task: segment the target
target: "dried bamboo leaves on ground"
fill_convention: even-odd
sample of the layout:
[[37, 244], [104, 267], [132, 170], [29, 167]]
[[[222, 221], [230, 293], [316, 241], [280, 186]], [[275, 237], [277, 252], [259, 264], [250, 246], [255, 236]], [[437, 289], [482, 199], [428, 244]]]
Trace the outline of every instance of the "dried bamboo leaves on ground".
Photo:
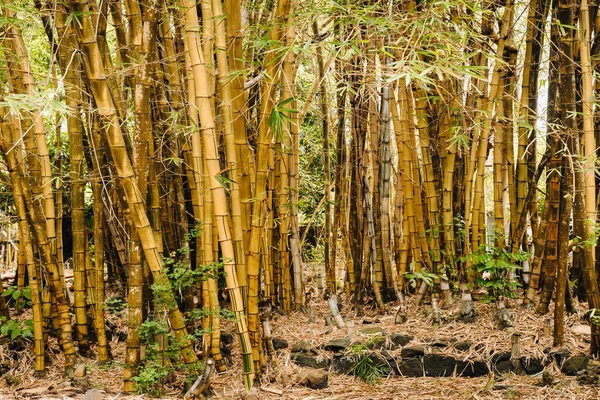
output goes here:
[[[259, 399], [488, 399], [496, 398], [517, 399], [588, 399], [600, 397], [600, 387], [594, 384], [598, 378], [593, 374], [585, 378], [587, 384], [580, 384], [575, 376], [564, 376], [555, 362], [545, 366], [545, 372], [527, 376], [510, 373], [489, 375], [472, 378], [458, 377], [429, 377], [409, 378], [392, 375], [379, 379], [377, 384], [368, 384], [353, 375], [337, 374], [330, 368], [326, 387], [316, 391], [301, 384], [310, 369], [297, 366], [290, 356], [292, 346], [305, 347], [308, 352], [314, 349], [316, 359], [322, 361], [332, 353], [345, 351], [351, 344], [373, 342], [373, 338], [383, 331], [389, 340], [393, 336], [404, 347], [397, 347], [398, 355], [402, 348], [436, 348], [436, 353], [463, 359], [469, 359], [510, 352], [512, 331], [520, 332], [521, 356], [542, 359], [552, 350], [552, 338], [548, 331], [547, 316], [540, 316], [522, 308], [516, 303], [508, 304], [514, 315], [514, 327], [504, 331], [497, 330], [494, 306], [477, 303], [478, 315], [476, 323], [465, 323], [457, 321], [454, 316], [460, 312], [457, 308], [444, 310], [445, 322], [441, 325], [432, 325], [427, 305], [419, 308], [411, 304], [406, 305], [406, 323], [395, 325], [393, 313], [382, 315], [375, 310], [365, 310], [365, 316], [354, 319], [354, 333], [350, 339], [345, 330], [326, 325], [325, 318], [330, 312], [325, 301], [313, 301], [312, 309], [315, 322], [309, 322], [309, 313], [293, 313], [288, 316], [275, 313], [273, 320], [273, 336], [278, 339], [276, 365], [269, 365], [257, 393]], [[0, 381], [0, 393], [2, 399], [84, 399], [96, 388], [95, 396], [106, 399], [146, 399], [145, 395], [127, 396], [120, 393], [122, 382], [122, 367], [118, 362], [124, 355], [125, 347], [116, 334], [110, 344], [116, 362], [103, 366], [91, 359], [80, 359], [87, 367], [88, 388], [78, 387], [62, 378], [62, 354], [50, 344], [48, 375], [44, 378], [33, 378], [33, 359], [27, 358], [27, 351], [18, 354], [10, 369]], [[237, 340], [229, 346], [232, 352], [227, 372], [213, 377], [211, 381], [212, 399], [241, 399], [246, 392], [240, 376], [242, 368]], [[568, 316], [564, 350], [568, 350], [570, 354], [588, 353], [589, 345], [584, 313]], [[181, 398], [182, 376], [176, 375], [163, 388], [163, 398], [172, 399]], [[345, 303], [341, 312], [347, 321], [354, 314]], [[234, 332], [234, 325], [224, 320], [224, 331]], [[9, 359], [12, 355], [3, 347], [0, 361]], [[19, 379], [10, 383], [10, 375]]]

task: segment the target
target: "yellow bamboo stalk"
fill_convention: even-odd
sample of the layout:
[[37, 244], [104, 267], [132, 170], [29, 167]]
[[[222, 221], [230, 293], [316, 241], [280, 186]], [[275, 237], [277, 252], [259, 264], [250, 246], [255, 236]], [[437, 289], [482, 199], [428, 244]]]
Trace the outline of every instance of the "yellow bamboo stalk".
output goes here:
[[[81, 15], [80, 24], [75, 24], [81, 46], [86, 74], [90, 82], [91, 91], [101, 117], [106, 136], [127, 203], [131, 210], [134, 223], [140, 237], [140, 241], [155, 283], [159, 285], [168, 285], [168, 279], [162, 266], [162, 262], [137, 184], [130, 159], [127, 153], [119, 119], [115, 106], [111, 97], [102, 62], [102, 56], [94, 36], [95, 28], [88, 7], [81, 1], [73, 0], [68, 2], [72, 12], [76, 12]], [[169, 306], [169, 319], [176, 338], [180, 342], [182, 356], [186, 363], [195, 363], [197, 359], [187, 335], [182, 315], [177, 306], [172, 292], [168, 290], [164, 292], [166, 302]]]
[[213, 197], [215, 219], [223, 257], [223, 262], [227, 285], [232, 303], [232, 309], [236, 318], [236, 324], [242, 348], [244, 371], [244, 380], [248, 390], [252, 387], [254, 374], [251, 347], [240, 288], [239, 289], [235, 267], [235, 254], [228, 221], [228, 208], [224, 188], [218, 180], [221, 174], [217, 140], [215, 133], [214, 119], [210, 105], [208, 88], [206, 77], [207, 73], [204, 58], [199, 45], [198, 18], [194, 1], [190, 0], [182, 0], [180, 4], [185, 18], [185, 38], [187, 42], [189, 57], [194, 79], [195, 104], [199, 111], [200, 130], [204, 139], [204, 151], [210, 182], [210, 187]]

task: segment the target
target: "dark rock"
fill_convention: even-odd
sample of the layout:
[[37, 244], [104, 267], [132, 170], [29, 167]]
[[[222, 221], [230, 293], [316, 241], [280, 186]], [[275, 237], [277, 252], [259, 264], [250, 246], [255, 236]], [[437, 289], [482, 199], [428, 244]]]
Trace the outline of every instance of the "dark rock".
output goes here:
[[223, 345], [221, 345], [220, 348], [222, 355], [226, 357], [230, 357], [231, 355], [231, 348], [227, 346]]
[[578, 372], [583, 370], [587, 368], [589, 360], [587, 356], [583, 354], [578, 354], [580, 355], [573, 356], [567, 359], [560, 370], [566, 375], [571, 376], [575, 376]]
[[577, 377], [577, 383], [584, 385], [600, 385], [600, 366], [595, 366], [587, 368], [586, 370], [580, 372]]
[[513, 363], [510, 362], [511, 356], [511, 352], [501, 352], [495, 353], [492, 357], [491, 362], [495, 373], [502, 374], [513, 370]]
[[467, 351], [471, 348], [472, 344], [470, 341], [464, 341], [462, 342], [458, 342], [455, 344], [455, 348], [460, 351]]
[[317, 369], [325, 369], [329, 367], [331, 360], [329, 359], [317, 359], [316, 357], [299, 352], [291, 353], [291, 358], [298, 366]]
[[441, 377], [453, 375], [456, 364], [456, 360], [452, 357], [446, 355], [438, 354], [426, 354], [423, 360], [424, 368], [426, 376], [435, 377]]
[[390, 335], [390, 339], [394, 346], [404, 346], [411, 342], [414, 338], [413, 336], [397, 333]]
[[[384, 365], [389, 366], [389, 361], [387, 357], [382, 353], [378, 352], [372, 352], [367, 356], [373, 361], [374, 365]], [[393, 361], [393, 356], [392, 359]]]
[[571, 355], [571, 353], [569, 349], [565, 348], [556, 351], [550, 352], [549, 350], [550, 363], [553, 359], [559, 367], [562, 366], [566, 359], [567, 360]]
[[378, 323], [381, 321], [378, 319], [372, 319], [374, 320], [369, 319], [365, 319], [361, 322], [364, 324], [371, 324]]
[[272, 341], [274, 349], [277, 350], [284, 349], [289, 347], [289, 343], [284, 339], [278, 338], [272, 338]]
[[456, 369], [457, 375], [465, 377], [478, 377], [487, 375], [489, 373], [489, 369], [486, 363], [482, 360], [456, 360]]
[[309, 343], [305, 341], [300, 341], [300, 342], [295, 343], [291, 350], [292, 353], [296, 353], [301, 352], [309, 354], [317, 355], [318, 351]]
[[509, 352], [498, 352], [500, 353], [495, 353], [492, 357], [491, 362], [492, 360], [492, 364], [495, 364], [502, 361], [506, 361], [510, 360], [511, 356], [511, 353]]
[[407, 358], [402, 360], [398, 367], [399, 372], [401, 376], [408, 377], [421, 377], [424, 375], [423, 370], [423, 365], [420, 358], [416, 358]]
[[333, 368], [335, 373], [340, 374], [351, 374], [356, 365], [356, 359], [352, 357], [346, 356], [339, 356], [333, 358], [332, 362]]
[[395, 361], [395, 357], [388, 351], [386, 350], [381, 350], [380, 352], [381, 356], [385, 358], [388, 361]]
[[407, 346], [402, 348], [401, 353], [401, 357], [404, 358], [408, 358], [420, 356], [423, 356], [425, 352], [423, 347], [421, 346]]
[[505, 373], [510, 372], [513, 370], [513, 364], [509, 361], [511, 360], [503, 360], [494, 364], [494, 370], [496, 374], [501, 374]]
[[521, 357], [520, 362], [521, 360], [521, 365], [523, 369], [527, 375], [531, 375], [536, 374], [543, 371], [544, 367], [541, 359], [533, 357]]
[[382, 349], [387, 346], [386, 345], [386, 340], [385, 336], [381, 335], [376, 335], [372, 337], [371, 337], [367, 343], [367, 347], [370, 349]]
[[447, 341], [440, 339], [433, 339], [435, 340], [431, 341], [430, 346], [440, 348], [445, 348], [449, 345]]
[[336, 352], [343, 350], [344, 350], [350, 346], [350, 340], [349, 338], [345, 338], [343, 339], [333, 339], [324, 345], [324, 349], [329, 351]]
[[361, 334], [370, 336], [373, 335], [386, 335], [387, 333], [383, 328], [379, 327], [367, 327], [369, 328], [364, 328], [360, 330]]
[[231, 334], [230, 333], [222, 332], [220, 337], [221, 343], [223, 343], [225, 345], [230, 345], [232, 344], [234, 340], [234, 336]]
[[328, 387], [328, 373], [324, 371], [314, 370], [313, 371], [309, 371], [302, 373], [300, 381], [301, 385], [317, 390], [318, 389], [322, 389]]
[[474, 350], [476, 351], [480, 351], [484, 349], [485, 349], [485, 345], [482, 343], [478, 343], [478, 344], [474, 346]]

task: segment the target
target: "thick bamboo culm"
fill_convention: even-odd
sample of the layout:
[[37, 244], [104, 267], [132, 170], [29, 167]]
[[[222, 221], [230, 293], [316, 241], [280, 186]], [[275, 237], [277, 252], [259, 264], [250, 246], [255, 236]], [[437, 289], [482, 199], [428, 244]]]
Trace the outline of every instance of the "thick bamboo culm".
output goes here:
[[[81, 24], [76, 30], [83, 50], [83, 62], [88, 80], [99, 112], [115, 166], [118, 173], [126, 200], [132, 212], [132, 216], [149, 268], [152, 273], [155, 283], [162, 284], [168, 281], [165, 272], [161, 264], [161, 259], [139, 190], [136, 183], [130, 159], [127, 153], [116, 109], [110, 94], [102, 62], [102, 56], [94, 36], [94, 26], [85, 4], [76, 1], [72, 1], [68, 3], [72, 11], [82, 13]], [[165, 300], [169, 305], [169, 320], [176, 337], [180, 342], [183, 359], [187, 363], [196, 362], [196, 356], [188, 339], [181, 313], [177, 308], [172, 292], [167, 291]]]

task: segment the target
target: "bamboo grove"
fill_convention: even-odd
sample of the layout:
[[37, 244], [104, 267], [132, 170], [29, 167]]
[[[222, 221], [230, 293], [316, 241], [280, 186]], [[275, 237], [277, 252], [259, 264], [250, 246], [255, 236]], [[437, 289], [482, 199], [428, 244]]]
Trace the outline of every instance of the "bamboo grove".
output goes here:
[[[30, 289], [36, 373], [45, 372], [45, 349], [56, 342], [62, 349], [67, 374], [93, 350], [101, 362], [112, 358], [105, 330], [105, 304], [107, 289], [126, 293], [128, 331], [123, 390], [135, 392], [135, 378], [143, 362], [140, 327], [149, 319], [166, 328], [152, 333], [160, 353], [175, 342], [181, 361], [197, 374], [201, 359], [213, 358], [218, 372], [227, 368], [220, 351], [221, 314], [228, 309], [236, 326], [243, 362], [243, 380], [249, 389], [271, 359], [269, 314], [272, 307], [288, 312], [308, 310], [310, 298], [305, 289], [303, 252], [307, 226], [314, 223], [322, 234], [324, 292], [329, 296], [347, 296], [357, 314], [371, 300], [383, 313], [398, 305], [400, 316], [407, 295], [431, 298], [434, 316], [458, 294], [477, 288], [486, 272], [477, 268], [479, 257], [502, 258], [519, 268], [502, 270], [495, 279], [515, 283], [504, 296], [521, 296], [524, 305], [546, 314], [554, 298], [555, 346], [563, 341], [565, 311], [574, 311], [575, 299], [600, 308], [596, 246], [598, 204], [596, 103], [600, 18], [595, 0], [356, 1], [252, 0], [78, 0], [50, 1], [2, 0], [0, 12], [0, 143], [7, 226], [17, 226], [15, 261], [17, 290]], [[310, 210], [303, 208], [303, 175], [317, 163], [322, 179], [313, 187], [321, 201]], [[600, 352], [600, 326], [592, 325], [592, 353]], [[73, 272], [73, 288], [64, 284], [67, 263]], [[8, 320], [11, 316], [2, 296], [0, 310]], [[309, 132], [318, 132], [311, 146], [305, 145]], [[73, 244], [66, 257], [66, 242]]]

